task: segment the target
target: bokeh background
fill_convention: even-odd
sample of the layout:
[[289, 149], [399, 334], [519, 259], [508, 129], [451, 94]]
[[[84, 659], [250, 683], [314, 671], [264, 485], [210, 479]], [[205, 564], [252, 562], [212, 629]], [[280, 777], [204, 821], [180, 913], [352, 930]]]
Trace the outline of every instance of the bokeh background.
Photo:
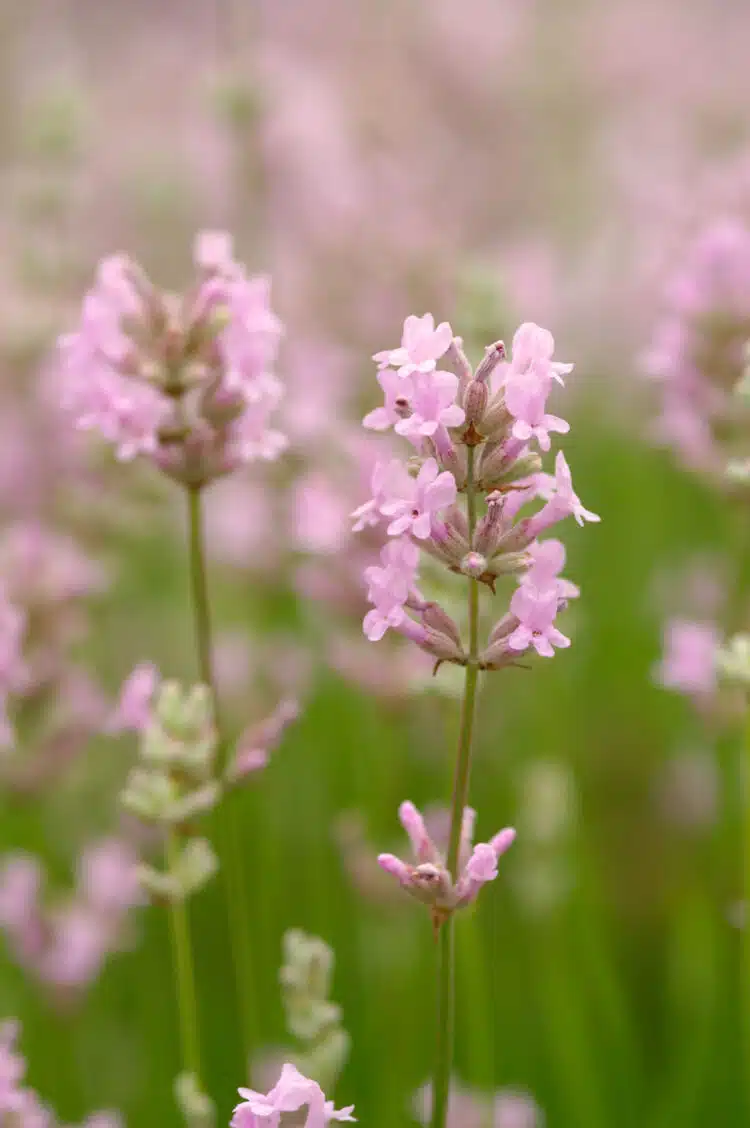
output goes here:
[[[47, 664], [41, 687], [11, 710], [19, 736], [0, 783], [0, 848], [43, 858], [50, 894], [71, 888], [80, 851], [99, 838], [126, 834], [116, 795], [134, 755], [129, 741], [103, 738], [100, 720], [136, 661], [152, 659], [166, 675], [194, 679], [181, 496], [144, 466], [120, 466], [95, 441], [72, 434], [57, 410], [50, 346], [71, 325], [100, 255], [123, 249], [168, 287], [185, 283], [196, 229], [231, 229], [239, 258], [273, 276], [274, 305], [287, 327], [280, 365], [291, 454], [270, 470], [251, 468], [209, 494], [211, 566], [222, 688], [237, 732], [284, 696], [298, 696], [302, 713], [267, 767], [238, 798], [250, 875], [257, 1051], [287, 1042], [277, 980], [283, 931], [299, 926], [326, 939], [337, 955], [334, 990], [353, 1044], [336, 1103], [355, 1102], [362, 1124], [406, 1128], [432, 1062], [434, 945], [426, 915], [379, 880], [374, 854], [403, 846], [395, 812], [403, 797], [427, 806], [446, 803], [458, 713], [450, 673], [432, 680], [411, 651], [363, 641], [357, 576], [366, 552], [350, 539], [348, 514], [368, 493], [359, 417], [377, 401], [370, 354], [397, 343], [404, 316], [429, 310], [463, 336], [471, 357], [527, 319], [551, 328], [560, 358], [576, 362], [563, 412], [573, 427], [565, 447], [583, 503], [603, 516], [599, 526], [565, 528], [569, 574], [583, 593], [564, 621], [574, 645], [551, 661], [495, 675], [483, 686], [473, 788], [481, 838], [514, 824], [520, 836], [496, 883], [460, 924], [457, 1078], [472, 1091], [521, 1090], [534, 1096], [550, 1128], [685, 1128], [748, 1124], [740, 1035], [741, 855], [737, 724], [732, 708], [667, 692], [655, 676], [666, 622], [675, 616], [721, 621], [724, 595], [736, 572], [736, 506], [711, 476], [693, 471], [652, 441], [660, 403], [643, 369], [670, 273], [696, 226], [748, 201], [750, 7], [733, 0], [575, 0], [160, 0], [8, 0], [0, 6], [0, 553], [5, 586], [34, 609], [35, 645]], [[130, 941], [82, 991], [55, 993], [21, 970], [6, 946], [0, 955], [0, 1014], [20, 1016], [31, 1081], [69, 1124], [96, 1108], [118, 1108], [131, 1127], [178, 1123], [171, 1092], [179, 1051], [165, 914], [155, 908], [133, 910]], [[192, 906], [208, 1081], [225, 1124], [237, 1085], [245, 1084], [221, 890], [215, 882]]]

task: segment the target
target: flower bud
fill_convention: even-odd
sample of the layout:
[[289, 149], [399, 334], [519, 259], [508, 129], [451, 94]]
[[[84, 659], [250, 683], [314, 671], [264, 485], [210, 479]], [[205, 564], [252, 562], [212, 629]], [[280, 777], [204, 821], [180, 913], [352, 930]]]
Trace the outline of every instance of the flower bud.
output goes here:
[[486, 437], [501, 440], [506, 436], [513, 418], [505, 405], [505, 398], [502, 388], [488, 403], [483, 420], [483, 431]]
[[723, 681], [746, 688], [750, 686], [750, 635], [742, 633], [734, 636], [725, 644], [717, 650], [715, 661], [717, 671]]
[[463, 558], [460, 564], [460, 569], [461, 573], [475, 579], [479, 579], [487, 570], [488, 562], [486, 558], [478, 552], [474, 551], [470, 551]]
[[434, 525], [430, 537], [422, 543], [424, 548], [432, 555], [443, 561], [452, 567], [457, 567], [469, 549], [468, 539], [456, 528], [451, 518], [452, 514], [447, 514], [448, 520]]
[[494, 555], [498, 543], [504, 531], [503, 512], [503, 498], [499, 495], [493, 495], [487, 498], [487, 511], [485, 515], [479, 522], [476, 528], [473, 540], [473, 550], [477, 553], [490, 558]]
[[461, 346], [462, 342], [460, 338], [454, 337], [450, 344], [446, 354], [447, 361], [451, 363], [459, 378], [458, 395], [458, 403], [462, 402], [465, 390], [472, 378], [472, 368]]
[[542, 458], [537, 452], [529, 452], [516, 459], [508, 459], [504, 444], [500, 443], [490, 448], [486, 447], [479, 469], [478, 476], [482, 489], [489, 490], [521, 480], [541, 471], [542, 467]]
[[219, 867], [218, 860], [209, 841], [203, 838], [191, 838], [185, 845], [176, 863], [172, 875], [176, 880], [184, 898], [204, 887], [217, 872]]
[[475, 428], [480, 424], [487, 406], [489, 395], [487, 384], [475, 379], [468, 384], [463, 400], [463, 405], [465, 413], [465, 428]]
[[215, 1108], [212, 1101], [199, 1087], [197, 1078], [192, 1073], [182, 1073], [177, 1077], [174, 1087], [175, 1100], [182, 1114], [187, 1128], [213, 1128], [215, 1121]]
[[168, 680], [163, 682], [158, 692], [155, 704], [155, 713], [165, 732], [175, 739], [185, 741], [202, 736], [205, 729], [212, 721], [211, 695], [210, 691], [206, 686], [200, 685], [193, 686], [186, 694], [179, 683], [173, 680]]
[[475, 382], [482, 382], [486, 385], [489, 377], [499, 363], [503, 362], [506, 358], [506, 351], [503, 341], [499, 340], [494, 343], [485, 349], [485, 356], [477, 368], [474, 377]]
[[497, 670], [514, 663], [520, 658], [522, 652], [509, 649], [505, 638], [491, 644], [480, 654], [479, 661], [480, 669], [489, 670]]
[[419, 611], [424, 625], [430, 629], [448, 637], [455, 642], [456, 646], [461, 647], [461, 638], [459, 630], [454, 620], [438, 603], [432, 601], [425, 604]]
[[487, 566], [487, 572], [494, 576], [509, 575], [516, 575], [526, 571], [534, 561], [528, 552], [520, 551], [515, 552], [497, 553], [489, 562]]

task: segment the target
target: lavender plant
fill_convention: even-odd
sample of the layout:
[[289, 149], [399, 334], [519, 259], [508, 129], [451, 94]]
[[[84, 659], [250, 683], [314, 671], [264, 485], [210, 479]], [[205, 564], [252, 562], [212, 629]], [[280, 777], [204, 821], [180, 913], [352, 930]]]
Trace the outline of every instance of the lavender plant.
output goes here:
[[[364, 417], [366, 429], [395, 431], [413, 446], [411, 459], [377, 462], [372, 473], [372, 497], [354, 512], [354, 528], [386, 536], [379, 562], [364, 571], [370, 610], [363, 623], [366, 638], [377, 642], [390, 630], [407, 638], [434, 660], [435, 673], [444, 662], [465, 668], [465, 677], [446, 853], [437, 847], [415, 805], [404, 801], [398, 813], [416, 854], [413, 864], [383, 853], [377, 861], [413, 897], [428, 907], [439, 948], [437, 1042], [432, 1108], [432, 1128], [446, 1128], [453, 1054], [455, 912], [474, 902], [516, 836], [511, 827], [474, 846], [475, 811], [468, 805], [473, 735], [480, 675], [519, 665], [531, 651], [548, 658], [571, 642], [556, 626], [557, 615], [579, 590], [560, 575], [566, 554], [560, 541], [538, 538], [571, 514], [580, 523], [599, 520], [577, 498], [564, 454], [558, 452], [554, 475], [542, 473], [541, 455], [551, 450], [551, 433], [567, 433], [569, 424], [546, 410], [550, 392], [573, 368], [553, 360], [554, 342], [550, 333], [529, 322], [515, 332], [510, 359], [501, 341], [492, 344], [474, 372], [450, 326], [427, 316], [407, 318], [400, 347], [375, 354], [385, 404]], [[156, 829], [164, 850], [164, 866], [143, 862], [137, 871], [141, 888], [170, 907], [183, 1059], [175, 1093], [188, 1125], [209, 1125], [213, 1102], [204, 1090], [188, 900], [221, 867], [224, 873], [247, 1054], [254, 1022], [247, 890], [228, 791], [262, 764], [297, 709], [285, 700], [268, 720], [247, 730], [232, 753], [216, 690], [212, 620], [206, 573], [203, 498], [208, 486], [250, 462], [277, 459], [287, 440], [269, 424], [282, 388], [271, 372], [282, 328], [270, 307], [268, 281], [249, 278], [232, 257], [228, 236], [205, 232], [195, 243], [196, 284], [182, 298], [159, 291], [136, 264], [120, 255], [104, 261], [84, 302], [81, 328], [60, 341], [61, 400], [78, 429], [99, 431], [123, 462], [142, 455], [182, 488], [187, 502], [188, 547], [199, 684], [186, 691], [144, 662], [128, 679], [107, 729], [139, 733], [139, 754], [121, 797], [127, 812]], [[291, 1031], [308, 1046], [299, 1061], [310, 1077], [288, 1061], [268, 1094], [243, 1089], [231, 1123], [237, 1128], [296, 1123], [318, 1128], [332, 1120], [352, 1120], [352, 1106], [337, 1111], [318, 1083], [334, 1084], [349, 1047], [338, 1007], [328, 1001], [329, 950], [298, 932], [291, 932], [282, 980]], [[466, 631], [417, 585], [421, 550], [451, 575], [464, 577], [467, 587]], [[482, 593], [493, 596], [504, 578], [515, 578], [517, 587], [482, 643]], [[208, 811], [213, 813], [219, 853], [194, 824]], [[9, 609], [10, 641], [21, 622]], [[533, 514], [521, 512], [538, 497], [545, 503]]]
[[199, 685], [187, 694], [169, 682], [156, 693], [155, 671], [148, 664], [136, 669], [126, 685], [112, 727], [141, 730], [141, 756], [122, 797], [126, 808], [143, 820], [165, 828], [165, 870], [141, 867], [142, 884], [150, 893], [170, 903], [185, 1071], [177, 1086], [178, 1098], [190, 1121], [205, 1121], [210, 1109], [202, 1089], [199, 1028], [186, 897], [210, 878], [217, 861], [208, 839], [183, 833], [193, 817], [213, 810], [229, 913], [246, 1057], [249, 1053], [254, 1014], [247, 884], [231, 805], [223, 801], [231, 786], [264, 763], [267, 752], [296, 712], [292, 702], [284, 702], [269, 720], [246, 731], [233, 757], [216, 692], [213, 634], [206, 574], [203, 493], [213, 482], [256, 460], [275, 460], [287, 443], [269, 423], [282, 395], [281, 384], [271, 373], [282, 326], [270, 308], [268, 280], [249, 277], [232, 257], [229, 236], [206, 231], [195, 245], [196, 282], [184, 298], [159, 291], [136, 264], [121, 255], [102, 261], [95, 286], [84, 299], [80, 329], [60, 339], [60, 396], [77, 429], [96, 431], [114, 446], [122, 462], [144, 455], [182, 488], [187, 502], [188, 548]]
[[[387, 538], [379, 563], [365, 571], [370, 609], [362, 626], [368, 638], [377, 642], [390, 629], [402, 634], [435, 659], [435, 673], [445, 661], [466, 669], [452, 791], [449, 842], [445, 857], [428, 834], [423, 818], [411, 802], [403, 802], [398, 814], [414, 849], [414, 864], [385, 853], [378, 860], [411, 896], [428, 906], [439, 947], [435, 1064], [431, 1128], [446, 1128], [454, 1038], [454, 914], [475, 900], [485, 884], [497, 878], [499, 858], [513, 842], [516, 831], [507, 827], [487, 842], [472, 846], [476, 812], [467, 805], [479, 674], [514, 667], [531, 651], [548, 658], [571, 642], [556, 626], [557, 614], [579, 590], [559, 575], [565, 560], [561, 542], [537, 539], [560, 520], [573, 515], [579, 524], [600, 519], [584, 507], [573, 490], [571, 474], [562, 451], [557, 453], [554, 476], [542, 473], [540, 452], [551, 450], [550, 433], [567, 433], [569, 424], [546, 410], [554, 382], [561, 383], [573, 367], [553, 360], [554, 340], [549, 332], [530, 322], [521, 326], [514, 336], [510, 360], [501, 341], [491, 344], [474, 372], [449, 324], [426, 316], [406, 318], [400, 347], [374, 354], [386, 402], [363, 418], [364, 427], [380, 431], [392, 428], [411, 443], [414, 452], [406, 463], [396, 459], [376, 465], [372, 478], [372, 497], [353, 513], [356, 528], [384, 525]], [[444, 608], [418, 588], [420, 549], [467, 582], [467, 638]], [[484, 644], [480, 641], [480, 591], [495, 595], [497, 581], [506, 575], [519, 581], [505, 613], [496, 619]], [[523, 507], [539, 497], [546, 503], [535, 514], [518, 518]]]

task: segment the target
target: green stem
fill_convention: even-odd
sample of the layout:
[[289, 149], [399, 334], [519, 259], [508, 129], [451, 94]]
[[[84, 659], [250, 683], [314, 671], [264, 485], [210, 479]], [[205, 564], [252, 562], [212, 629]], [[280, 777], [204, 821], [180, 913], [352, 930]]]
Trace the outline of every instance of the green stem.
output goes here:
[[[251, 964], [250, 928], [246, 896], [247, 886], [235, 797], [229, 795], [214, 812], [214, 821], [225, 891], [233, 965], [238, 992], [244, 1056], [245, 1064], [249, 1063], [252, 1044], [253, 1017], [255, 1012], [255, 996]], [[228, 751], [228, 739], [221, 712], [213, 661], [213, 635], [206, 572], [206, 555], [201, 488], [188, 488], [189, 545], [190, 573], [196, 647], [201, 680], [211, 691], [217, 740], [216, 775], [221, 780], [226, 766]]]
[[437, 973], [438, 979], [438, 1010], [435, 1073], [432, 1091], [432, 1128], [444, 1128], [447, 1118], [452, 1067], [455, 1014], [455, 929], [452, 915], [442, 925], [439, 936]]
[[[194, 1076], [197, 1084], [201, 1089], [201, 1061], [195, 981], [187, 905], [183, 899], [178, 897], [170, 900], [169, 912], [174, 956], [177, 997], [181, 1037], [183, 1069]], [[166, 844], [167, 870], [174, 871], [179, 860], [179, 847], [175, 831], [169, 830]]]
[[[471, 577], [468, 583], [469, 647], [465, 678], [458, 746], [452, 792], [450, 833], [447, 866], [454, 880], [458, 877], [463, 815], [468, 800], [471, 764], [471, 755], [479, 670], [478, 628], [479, 624], [479, 583]], [[447, 1115], [453, 1057], [455, 1014], [455, 951], [454, 922], [451, 916], [441, 924], [439, 940], [437, 1021], [437, 1041], [431, 1128], [445, 1128]], [[474, 447], [468, 447], [467, 478], [466, 488], [469, 543], [472, 543], [476, 526], [475, 453]]]
[[742, 959], [742, 1008], [744, 1053], [747, 1106], [748, 1117], [750, 1114], [750, 697], [748, 697], [744, 737], [744, 754], [741, 759], [740, 789], [742, 812], [743, 860], [742, 868], [744, 887], [744, 926], [741, 931]]

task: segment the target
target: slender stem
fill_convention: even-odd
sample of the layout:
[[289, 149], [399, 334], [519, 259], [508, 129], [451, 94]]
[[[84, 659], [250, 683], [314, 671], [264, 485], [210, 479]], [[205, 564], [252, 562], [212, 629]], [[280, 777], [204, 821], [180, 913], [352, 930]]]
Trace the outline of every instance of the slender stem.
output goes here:
[[747, 1111], [750, 1116], [750, 695], [745, 705], [747, 709], [745, 723], [743, 755], [741, 756], [740, 785], [740, 798], [742, 813], [743, 860], [744, 926], [741, 931], [742, 959], [742, 1006], [744, 1054], [746, 1086], [746, 1095], [748, 1103]]
[[[195, 981], [187, 905], [182, 898], [170, 899], [169, 913], [175, 966], [176, 986], [182, 1049], [183, 1070], [193, 1075], [199, 1087], [201, 1086], [201, 1063], [198, 1018]], [[175, 832], [170, 829], [166, 842], [166, 854], [168, 869], [173, 871], [179, 858], [179, 848]]]
[[[214, 821], [225, 891], [232, 957], [238, 994], [245, 1063], [249, 1062], [251, 1050], [255, 996], [251, 964], [250, 928], [246, 895], [247, 885], [235, 802], [230, 794], [214, 812]], [[188, 500], [190, 573], [196, 647], [201, 680], [211, 691], [217, 740], [216, 775], [221, 779], [226, 765], [228, 750], [228, 740], [222, 717], [213, 663], [213, 635], [206, 572], [206, 558], [202, 495], [199, 488], [188, 488]]]
[[432, 1090], [432, 1128], [444, 1128], [447, 1118], [452, 1067], [455, 1011], [455, 930], [453, 917], [449, 917], [443, 924], [440, 931], [438, 949], [438, 1012], [435, 1075]]
[[[469, 649], [465, 678], [458, 746], [453, 785], [450, 833], [447, 866], [455, 881], [458, 875], [463, 815], [469, 792], [472, 740], [474, 726], [479, 669], [478, 656], [479, 584], [471, 577], [468, 583]], [[439, 941], [436, 1060], [433, 1090], [432, 1128], [445, 1128], [447, 1115], [453, 1055], [455, 1016], [455, 950], [454, 921], [451, 915], [441, 926]], [[469, 543], [473, 541], [476, 524], [475, 449], [470, 446], [467, 450], [468, 457], [466, 490]]]

